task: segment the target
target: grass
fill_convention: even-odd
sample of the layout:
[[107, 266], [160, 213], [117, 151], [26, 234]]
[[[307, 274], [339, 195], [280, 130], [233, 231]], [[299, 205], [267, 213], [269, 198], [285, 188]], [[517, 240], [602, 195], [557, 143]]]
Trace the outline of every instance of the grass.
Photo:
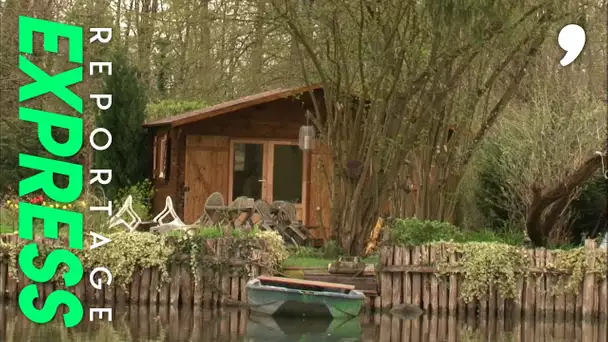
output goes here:
[[[334, 263], [338, 258], [316, 257], [312, 256], [306, 257], [295, 256], [291, 256], [283, 262], [283, 267], [293, 267], [312, 268], [316, 267], [321, 268], [327, 268], [329, 263]], [[363, 259], [360, 261], [370, 264], [377, 264], [379, 261], [378, 256], [373, 255], [369, 257]]]

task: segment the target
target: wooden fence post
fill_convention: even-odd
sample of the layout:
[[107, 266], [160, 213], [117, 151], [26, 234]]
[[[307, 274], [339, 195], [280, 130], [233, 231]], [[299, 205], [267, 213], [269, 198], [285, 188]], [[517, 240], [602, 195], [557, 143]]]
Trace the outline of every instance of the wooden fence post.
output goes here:
[[[583, 294], [582, 313], [583, 319], [591, 318], [594, 314], [594, 310], [595, 274], [588, 271], [584, 278], [583, 289], [582, 296]], [[591, 252], [596, 249], [596, 245], [595, 241], [591, 239], [587, 239], [585, 242], [585, 249], [587, 252]], [[587, 253], [586, 260], [587, 267], [591, 269], [595, 268], [595, 259], [591, 253]]]
[[[389, 272], [381, 272], [380, 280], [381, 292], [381, 309], [383, 310], [388, 309], [392, 307], [392, 303], [391, 299], [392, 295], [392, 274]], [[380, 261], [383, 266], [391, 266], [393, 259], [393, 255], [394, 247], [390, 246], [383, 246], [380, 251]]]

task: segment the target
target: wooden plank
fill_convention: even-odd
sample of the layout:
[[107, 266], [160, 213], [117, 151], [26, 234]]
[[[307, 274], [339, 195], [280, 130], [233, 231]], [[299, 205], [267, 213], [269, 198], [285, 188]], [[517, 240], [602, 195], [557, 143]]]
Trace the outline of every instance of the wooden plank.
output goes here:
[[[429, 274], [430, 281], [431, 311], [433, 313], [439, 313], [439, 281], [438, 277], [434, 274]], [[438, 262], [441, 254], [441, 249], [440, 245], [434, 245], [430, 246], [429, 255], [429, 263], [433, 266], [435, 266], [435, 263]], [[433, 322], [436, 323], [434, 319]]]
[[[545, 319], [551, 322], [554, 320], [555, 314], [555, 289], [556, 283], [553, 274], [546, 274], [545, 277], [546, 294], [545, 295]], [[552, 265], [554, 261], [553, 253], [550, 249], [545, 252], [545, 262], [547, 266]]]
[[116, 287], [113, 281], [112, 284], [104, 286], [104, 305], [107, 307], [113, 307], [115, 302], [116, 294], [115, 295]]
[[[407, 304], [420, 304], [416, 303], [413, 303], [412, 296], [412, 274], [405, 271], [402, 275], [403, 297], [403, 302]], [[412, 248], [402, 248], [402, 256], [401, 265], [409, 265], [411, 262], [412, 252]]]
[[81, 301], [85, 301], [86, 300], [85, 283], [86, 282], [88, 282], [88, 278], [87, 280], [86, 277], [83, 276], [83, 277], [79, 282], [74, 288], [74, 293], [77, 298]]
[[[193, 299], [193, 305], [196, 310], [202, 306], [203, 302], [203, 288], [204, 284], [203, 273], [202, 265], [199, 265], [196, 269], [195, 273], [192, 279], [194, 284]], [[196, 322], [196, 317], [195, 320]]]
[[[150, 317], [150, 308], [147, 304], [145, 305], [140, 305], [138, 308], [138, 314], [139, 320], [137, 323], [139, 332], [140, 340], [148, 341], [151, 339], [150, 334], [150, 324], [152, 323]], [[140, 293], [141, 295], [141, 290]]]
[[178, 303], [180, 292], [181, 270], [182, 264], [175, 263], [170, 266], [170, 268], [169, 303], [171, 306], [179, 304]]
[[[401, 338], [401, 325], [402, 319], [396, 316], [393, 316], [389, 315], [390, 319], [391, 319], [390, 332], [390, 337], [389, 341], [392, 342], [399, 342]], [[396, 250], [399, 249], [397, 246]]]
[[[536, 283], [536, 278], [532, 273], [526, 278], [525, 287], [526, 293], [524, 301], [524, 318], [527, 323], [530, 319], [534, 317], [536, 292], [535, 293]], [[528, 249], [527, 253], [530, 259], [534, 264], [535, 254], [534, 249]]]
[[[536, 280], [536, 290], [535, 295], [536, 309], [535, 307], [536, 312], [535, 316], [539, 324], [540, 324], [542, 316], [544, 318], [545, 304], [545, 296], [546, 292], [545, 285], [545, 275], [543, 274], [538, 276]], [[535, 267], [540, 268], [545, 268], [545, 252], [544, 248], [539, 248], [535, 250], [534, 258], [535, 262]]]
[[326, 282], [303, 280], [294, 278], [278, 277], [261, 275], [258, 278], [262, 283], [267, 282], [280, 283], [294, 285], [298, 285], [316, 287], [330, 288], [347, 290], [351, 290], [355, 289], [355, 285], [339, 284]]
[[179, 286], [180, 288], [179, 292], [180, 294], [180, 303], [187, 307], [186, 311], [190, 311], [192, 309], [188, 308], [193, 305], [193, 293], [194, 283], [192, 279], [192, 273], [190, 265], [184, 263], [181, 267]]
[[89, 281], [90, 276], [90, 272], [86, 271], [84, 273], [84, 277], [85, 281], [84, 284], [86, 296], [86, 303], [89, 305], [93, 305], [96, 301], [96, 289], [94, 288], [93, 287]]
[[[436, 277], [438, 281], [438, 304], [437, 311], [441, 313], [447, 312], [449, 306], [448, 305], [449, 300], [448, 293], [449, 295], [448, 286], [449, 277], [440, 278]], [[447, 250], [446, 252], [447, 247], [443, 243], [436, 246], [437, 251], [435, 256], [437, 257], [436, 262], [444, 262], [447, 255]]]
[[147, 306], [149, 302], [150, 292], [151, 273], [151, 269], [149, 268], [145, 268], [147, 269], [142, 270], [141, 275], [140, 287], [139, 292], [139, 304], [141, 305], [145, 305]]
[[[221, 304], [224, 305], [226, 301], [230, 298], [230, 294], [231, 290], [230, 287], [230, 278], [231, 274], [225, 270], [222, 275], [221, 282], [221, 289], [222, 293], [221, 300], [222, 298]], [[220, 251], [222, 259], [228, 259], [229, 248], [232, 243], [232, 238], [225, 238], [221, 239], [222, 243], [222, 247]]]
[[7, 280], [8, 268], [8, 264], [6, 260], [0, 260], [0, 299], [4, 298], [7, 294]]
[[391, 316], [389, 315], [384, 314], [380, 316], [380, 332], [379, 341], [391, 342]]
[[[608, 322], [608, 274], [603, 276], [603, 278], [600, 284], [600, 292], [599, 296], [600, 300], [599, 300], [602, 305], [600, 312], [600, 321]], [[608, 251], [605, 251], [605, 260], [607, 266], [608, 264]], [[606, 331], [606, 339], [608, 339], [608, 331]]]
[[149, 301], [150, 305], [156, 305], [159, 301], [159, 292], [161, 284], [160, 283], [160, 271], [157, 267], [153, 267], [150, 271], [150, 275], [149, 296]]
[[[403, 274], [392, 274], [392, 305], [397, 305], [402, 303], [403, 284], [402, 283], [403, 278]], [[393, 255], [393, 264], [396, 265], [401, 264], [403, 251], [404, 248], [400, 247], [395, 247]], [[397, 330], [392, 334], [395, 336], [400, 335]], [[395, 324], [392, 325], [395, 326]]]
[[138, 304], [139, 302], [139, 293], [141, 285], [141, 272], [142, 270], [138, 267], [136, 267], [132, 275], [131, 281], [130, 296], [130, 304]]
[[[237, 272], [233, 272], [230, 276], [230, 296], [231, 300], [235, 301], [239, 301], [240, 293], [240, 281], [239, 276]], [[240, 250], [237, 250], [236, 258], [240, 258]], [[237, 317], [235, 315], [235, 321]]]
[[[584, 278], [583, 283], [583, 287], [582, 318], [584, 319], [591, 318], [594, 313], [594, 304], [595, 300], [594, 296], [595, 278], [595, 274], [591, 273], [587, 273]], [[593, 269], [595, 267], [595, 263], [596, 259], [594, 258], [592, 253], [587, 253], [586, 260], [586, 264], [589, 269]], [[585, 241], [585, 250], [592, 252], [596, 249], [596, 244], [594, 240], [589, 239]]]
[[[221, 294], [220, 292], [221, 288], [221, 274], [220, 270], [213, 270], [213, 276], [210, 280], [211, 291], [212, 295], [212, 307], [217, 308], [220, 302]], [[217, 256], [221, 255], [219, 249], [221, 248], [218, 239], [211, 241], [213, 247], [210, 251], [213, 255]], [[254, 270], [257, 267], [253, 266]]]
[[[423, 309], [426, 313], [431, 311], [431, 301], [430, 280], [428, 274], [421, 274], [421, 288], [423, 305]], [[430, 256], [430, 249], [429, 245], [422, 245], [421, 248], [421, 253], [419, 261], [419, 265], [428, 265]]]
[[[392, 307], [392, 277], [390, 273], [382, 272], [380, 276], [380, 285], [381, 306], [382, 310], [387, 309]], [[380, 261], [381, 265], [392, 265], [392, 258], [394, 247], [390, 246], [385, 246], [380, 248]]]
[[[449, 277], [449, 296], [448, 313], [451, 315], [457, 315], [457, 310], [459, 306], [464, 308], [464, 303], [460, 299], [458, 294], [459, 292], [458, 275], [452, 273]], [[457, 262], [457, 257], [455, 251], [450, 251], [446, 250], [446, 253], [449, 253], [448, 258], [449, 262], [452, 264]]]

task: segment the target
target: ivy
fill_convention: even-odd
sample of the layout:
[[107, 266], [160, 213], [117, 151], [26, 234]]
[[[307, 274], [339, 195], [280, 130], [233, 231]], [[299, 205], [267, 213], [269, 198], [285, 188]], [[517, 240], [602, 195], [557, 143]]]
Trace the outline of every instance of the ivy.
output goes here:
[[[546, 265], [547, 270], [558, 272], [567, 275], [564, 277], [559, 277], [559, 281], [552, 291], [556, 294], [575, 294], [579, 292], [579, 288], [583, 281], [586, 273], [594, 273], [598, 276], [604, 278], [608, 277], [607, 251], [602, 249], [590, 249], [581, 247], [569, 250], [558, 250], [554, 252], [554, 261]], [[592, 261], [592, 267], [588, 261]]]
[[484, 242], [473, 242], [462, 244], [444, 244], [447, 248], [447, 254], [456, 253], [458, 261], [440, 260], [437, 265], [439, 269], [438, 275], [443, 276], [452, 273], [454, 269], [459, 269], [463, 278], [460, 289], [460, 295], [466, 303], [476, 298], [480, 298], [490, 293], [490, 289], [497, 289], [502, 298], [515, 298], [517, 293], [517, 280], [527, 275], [527, 270], [532, 264], [526, 250], [522, 248], [503, 244]]
[[[114, 283], [124, 288], [130, 283], [134, 272], [139, 269], [155, 268], [160, 271], [162, 285], [170, 280], [169, 268], [173, 265], [185, 263], [189, 266], [196, 284], [204, 278], [210, 282], [216, 280], [212, 275], [229, 274], [244, 276], [252, 274], [250, 266], [254, 264], [272, 272], [278, 269], [280, 265], [288, 256], [287, 250], [280, 235], [275, 232], [263, 232], [255, 229], [246, 234], [239, 233], [230, 239], [219, 239], [214, 235], [204, 234], [192, 236], [177, 232], [167, 235], [160, 235], [143, 232], [117, 232], [106, 235], [112, 241], [91, 251], [91, 239], [87, 239], [83, 250], [72, 250], [83, 262], [84, 270], [91, 270], [97, 267], [106, 267], [112, 274]], [[28, 241], [21, 240], [17, 243], [0, 241], [0, 258], [2, 262], [8, 262], [11, 277], [17, 280], [17, 258], [19, 252]], [[41, 267], [43, 261], [51, 251], [60, 247], [56, 245], [46, 244], [38, 244], [40, 255], [35, 261], [36, 267]], [[217, 241], [227, 241], [220, 246], [224, 249], [220, 255], [210, 248]], [[64, 265], [52, 280], [62, 284], [61, 276], [68, 268]], [[238, 259], [241, 263], [234, 263]], [[105, 275], [102, 276], [106, 282]]]

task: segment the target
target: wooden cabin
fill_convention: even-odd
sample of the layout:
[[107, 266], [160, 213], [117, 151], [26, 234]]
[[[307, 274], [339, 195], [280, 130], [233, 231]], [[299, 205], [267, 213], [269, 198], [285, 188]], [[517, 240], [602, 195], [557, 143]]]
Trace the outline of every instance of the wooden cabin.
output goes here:
[[176, 211], [186, 223], [191, 223], [203, 214], [205, 201], [214, 192], [221, 192], [228, 203], [241, 195], [270, 202], [278, 200], [290, 201], [296, 204], [298, 217], [306, 226], [322, 228], [310, 230], [316, 238], [326, 237], [326, 231], [329, 221], [329, 196], [328, 187], [330, 160], [326, 149], [316, 148], [311, 151], [302, 151], [298, 145], [300, 127], [306, 124], [306, 110], [313, 111], [312, 95], [322, 104], [323, 92], [321, 88], [313, 86], [274, 90], [233, 100], [206, 108], [150, 122], [143, 125], [149, 130], [152, 155], [151, 176], [156, 190], [153, 206], [154, 213], [163, 209], [166, 196], [172, 196]]

